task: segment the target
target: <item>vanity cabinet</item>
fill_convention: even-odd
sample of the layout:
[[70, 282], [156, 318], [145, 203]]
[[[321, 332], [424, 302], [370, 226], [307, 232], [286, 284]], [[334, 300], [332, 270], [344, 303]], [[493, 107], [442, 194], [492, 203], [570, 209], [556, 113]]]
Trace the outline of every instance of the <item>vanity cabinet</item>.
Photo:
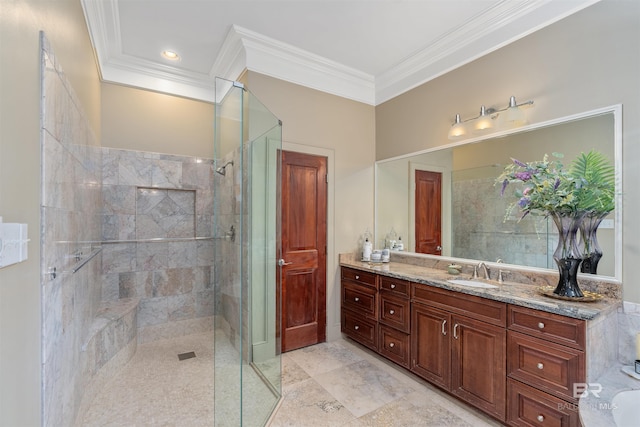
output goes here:
[[585, 383], [587, 321], [567, 317], [477, 296], [465, 294], [372, 272], [342, 266], [341, 271], [341, 328], [345, 335], [503, 422], [513, 426], [549, 426], [576, 427], [580, 425], [573, 389], [575, 383]]
[[501, 420], [505, 421], [506, 405], [506, 304], [469, 295], [460, 298], [460, 294], [442, 289], [412, 283], [412, 351], [411, 370], [418, 375], [443, 388], [467, 402]]
[[373, 273], [342, 267], [341, 272], [341, 331], [356, 341], [367, 347], [377, 351], [378, 347], [378, 328], [377, 319], [378, 297], [378, 276]]
[[409, 295], [410, 283], [405, 280], [381, 276], [379, 282], [379, 309], [378, 314], [379, 328], [379, 339], [378, 343], [379, 353], [383, 356], [406, 368], [409, 368], [410, 346], [410, 304]]
[[586, 345], [586, 321], [547, 313], [542, 313], [528, 308], [509, 305], [507, 351], [508, 391], [509, 395], [508, 420], [509, 424], [519, 426], [546, 425], [579, 426], [579, 417], [577, 411], [578, 400], [574, 395], [574, 383], [585, 383], [586, 373], [585, 349]]

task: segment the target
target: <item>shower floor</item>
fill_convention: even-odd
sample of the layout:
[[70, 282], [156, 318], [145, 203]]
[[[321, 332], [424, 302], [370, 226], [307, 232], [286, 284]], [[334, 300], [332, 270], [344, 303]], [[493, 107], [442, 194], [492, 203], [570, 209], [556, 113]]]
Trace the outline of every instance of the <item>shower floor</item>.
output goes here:
[[[375, 426], [470, 426], [477, 427], [496, 426], [500, 424], [443, 393], [345, 339], [313, 346], [287, 353], [282, 356], [283, 377], [282, 382], [283, 400], [271, 423], [271, 427], [343, 426], [348, 427]], [[141, 344], [131, 361], [105, 387], [98, 395], [80, 424], [84, 426], [213, 426], [214, 401], [213, 332]], [[179, 361], [177, 355], [194, 351], [197, 357]]]

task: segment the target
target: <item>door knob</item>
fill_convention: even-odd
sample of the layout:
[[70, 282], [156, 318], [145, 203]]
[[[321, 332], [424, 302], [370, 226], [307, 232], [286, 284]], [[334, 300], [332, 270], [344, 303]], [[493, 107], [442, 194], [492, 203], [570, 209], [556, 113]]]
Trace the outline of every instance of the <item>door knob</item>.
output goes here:
[[438, 251], [442, 251], [442, 246], [438, 245], [437, 247], [436, 245], [436, 250]]
[[292, 262], [285, 262], [285, 260], [283, 259], [279, 259], [278, 262], [278, 266], [282, 267], [288, 265], [292, 264]]

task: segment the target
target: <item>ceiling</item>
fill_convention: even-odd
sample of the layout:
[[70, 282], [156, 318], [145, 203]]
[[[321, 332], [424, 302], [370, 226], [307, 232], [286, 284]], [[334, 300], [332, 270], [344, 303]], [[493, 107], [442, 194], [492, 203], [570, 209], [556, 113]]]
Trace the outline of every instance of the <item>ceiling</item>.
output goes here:
[[[593, 4], [600, 0], [107, 0], [81, 0], [103, 81], [117, 83], [212, 102], [214, 98], [213, 82], [216, 76], [234, 80], [246, 69], [372, 105], [376, 105]], [[172, 50], [180, 55], [180, 61], [170, 61], [160, 54], [165, 50]]]

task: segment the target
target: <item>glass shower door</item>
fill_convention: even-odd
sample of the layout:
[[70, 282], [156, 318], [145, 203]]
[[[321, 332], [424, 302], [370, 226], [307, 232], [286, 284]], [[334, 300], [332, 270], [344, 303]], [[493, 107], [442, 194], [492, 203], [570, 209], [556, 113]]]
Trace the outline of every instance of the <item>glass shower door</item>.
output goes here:
[[239, 83], [216, 78], [215, 148], [214, 199], [215, 266], [215, 346], [214, 350], [215, 426], [261, 426], [265, 424], [278, 403], [281, 395], [281, 368], [278, 326], [280, 314], [278, 268], [276, 263], [279, 255], [278, 195], [279, 181], [279, 151], [281, 147], [281, 123], [259, 100]]

